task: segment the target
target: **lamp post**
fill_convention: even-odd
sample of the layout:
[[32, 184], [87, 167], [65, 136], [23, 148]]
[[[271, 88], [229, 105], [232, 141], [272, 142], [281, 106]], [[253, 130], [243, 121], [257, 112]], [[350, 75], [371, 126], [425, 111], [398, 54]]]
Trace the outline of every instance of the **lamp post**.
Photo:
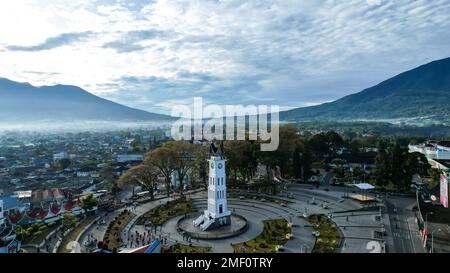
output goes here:
[[432, 240], [431, 253], [434, 253], [434, 234], [436, 231], [439, 232], [441, 231], [441, 229], [437, 229], [437, 230], [432, 231], [431, 236], [432, 234]]

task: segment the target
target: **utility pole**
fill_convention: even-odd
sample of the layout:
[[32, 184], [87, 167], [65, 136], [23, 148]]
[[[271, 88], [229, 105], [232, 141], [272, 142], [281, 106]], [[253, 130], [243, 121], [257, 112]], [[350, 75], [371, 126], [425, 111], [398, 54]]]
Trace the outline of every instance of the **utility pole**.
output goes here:
[[441, 229], [437, 229], [437, 230], [432, 231], [432, 240], [431, 253], [434, 253], [434, 234], [436, 231], [439, 232], [441, 231]]

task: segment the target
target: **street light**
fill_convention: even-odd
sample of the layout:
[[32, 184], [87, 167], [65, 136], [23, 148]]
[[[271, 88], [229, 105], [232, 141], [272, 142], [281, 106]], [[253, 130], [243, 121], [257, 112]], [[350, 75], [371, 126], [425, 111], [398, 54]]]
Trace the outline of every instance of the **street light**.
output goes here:
[[437, 229], [437, 230], [432, 231], [432, 242], [431, 253], [434, 253], [434, 234], [436, 231], [439, 232], [441, 231], [441, 229]]

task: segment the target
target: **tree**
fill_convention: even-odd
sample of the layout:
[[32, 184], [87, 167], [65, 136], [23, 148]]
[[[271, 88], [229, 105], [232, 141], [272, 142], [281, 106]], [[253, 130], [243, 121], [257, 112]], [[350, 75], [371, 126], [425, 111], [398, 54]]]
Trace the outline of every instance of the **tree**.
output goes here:
[[155, 165], [153, 165], [151, 161], [147, 160], [141, 164], [129, 170], [120, 177], [117, 183], [119, 187], [123, 187], [130, 184], [135, 185], [139, 185], [150, 192], [151, 200], [154, 200], [154, 192], [157, 188], [158, 178], [159, 171]]
[[70, 213], [64, 213], [62, 217], [62, 226], [61, 230], [63, 234], [64, 233], [68, 230], [75, 227], [77, 222], [78, 222], [78, 219], [74, 214]]
[[69, 159], [59, 159], [55, 161], [55, 165], [57, 169], [63, 170], [67, 168], [71, 165], [71, 160]]
[[302, 160], [302, 166], [303, 180], [306, 181], [309, 179], [312, 174], [312, 153], [308, 142], [307, 142], [303, 144], [303, 152], [301, 162]]
[[431, 166], [428, 161], [428, 160], [424, 154], [416, 152], [412, 153], [411, 152], [408, 156], [410, 161], [411, 167], [414, 174], [418, 174], [422, 176], [426, 176], [431, 168]]
[[100, 176], [104, 179], [109, 180], [114, 178], [115, 176], [115, 171], [113, 167], [111, 166], [105, 166], [107, 167], [103, 167], [99, 172]]
[[94, 197], [93, 193], [90, 192], [86, 194], [80, 199], [81, 204], [81, 208], [85, 210], [86, 213], [88, 213], [98, 204], [98, 200]]
[[299, 146], [297, 146], [294, 152], [293, 157], [293, 174], [295, 178], [300, 179], [302, 176], [302, 168], [301, 155], [301, 150]]
[[441, 172], [439, 169], [432, 168], [429, 170], [429, 174], [431, 178], [428, 184], [428, 189], [432, 190], [433, 189], [438, 186], [440, 182], [440, 178]]
[[294, 152], [300, 139], [298, 130], [291, 125], [285, 125], [280, 127], [279, 136], [279, 146], [276, 151], [266, 152], [258, 152], [257, 155], [258, 161], [266, 166], [268, 175], [270, 170], [279, 167], [281, 177], [285, 177], [292, 170], [293, 166], [293, 158]]
[[326, 134], [322, 133], [314, 135], [310, 138], [309, 143], [312, 151], [316, 156], [320, 157], [324, 157], [328, 156], [331, 152], [330, 146], [328, 144], [328, 140]]
[[237, 183], [237, 173], [239, 172], [242, 176], [244, 184], [253, 177], [255, 169], [257, 165], [257, 158], [255, 150], [255, 142], [251, 141], [244, 141], [239, 140], [235, 141], [224, 141], [224, 148], [227, 159], [228, 157], [227, 167], [227, 171], [233, 173], [233, 178]]
[[174, 156], [174, 170], [178, 176], [180, 191], [181, 196], [183, 196], [184, 185], [184, 181], [189, 172], [194, 168], [195, 162], [195, 150], [194, 145], [183, 141], [173, 141], [165, 143], [165, 147], [171, 150]]
[[133, 152], [140, 152], [141, 148], [141, 138], [138, 134], [131, 143], [131, 147], [133, 148]]
[[381, 186], [385, 186], [391, 183], [398, 189], [396, 190], [408, 191], [414, 174], [426, 175], [431, 167], [428, 163], [428, 161], [424, 155], [417, 153], [409, 153], [407, 149], [403, 147], [397, 142], [393, 144], [389, 145], [384, 141], [380, 141], [378, 147], [378, 152], [375, 160], [376, 164], [375, 172], [377, 184]]
[[[208, 162], [205, 160], [208, 152], [207, 147], [200, 145], [195, 145], [194, 149], [195, 151], [194, 167], [193, 167], [201, 181], [202, 185], [206, 187], [208, 186]], [[192, 177], [192, 181], [194, 182], [195, 178], [196, 177]]]
[[171, 175], [175, 169], [175, 156], [174, 152], [166, 147], [162, 147], [154, 150], [147, 154], [145, 161], [147, 161], [158, 169], [163, 175], [165, 179], [165, 183], [167, 196], [171, 196], [170, 195]]
[[389, 156], [388, 155], [388, 146], [386, 142], [382, 140], [380, 140], [378, 144], [378, 150], [377, 155], [375, 159], [376, 168], [375, 169], [376, 181], [378, 185], [383, 186], [387, 186], [389, 183], [391, 179], [390, 169], [391, 169]]
[[280, 128], [279, 138], [280, 136], [280, 141], [279, 146], [277, 150], [272, 153], [280, 169], [280, 173], [281, 177], [285, 177], [286, 175], [292, 167], [292, 158], [295, 149], [300, 140], [299, 137], [299, 133], [297, 129], [291, 125], [285, 125]]

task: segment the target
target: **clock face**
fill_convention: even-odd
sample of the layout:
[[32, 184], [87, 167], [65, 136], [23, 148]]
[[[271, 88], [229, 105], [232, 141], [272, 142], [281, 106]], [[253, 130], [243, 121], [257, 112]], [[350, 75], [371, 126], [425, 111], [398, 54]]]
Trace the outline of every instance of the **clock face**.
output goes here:
[[222, 163], [218, 163], [218, 168], [221, 169], [222, 169], [223, 165]]
[[214, 163], [212, 162], [210, 166], [211, 166], [211, 169], [214, 169]]

